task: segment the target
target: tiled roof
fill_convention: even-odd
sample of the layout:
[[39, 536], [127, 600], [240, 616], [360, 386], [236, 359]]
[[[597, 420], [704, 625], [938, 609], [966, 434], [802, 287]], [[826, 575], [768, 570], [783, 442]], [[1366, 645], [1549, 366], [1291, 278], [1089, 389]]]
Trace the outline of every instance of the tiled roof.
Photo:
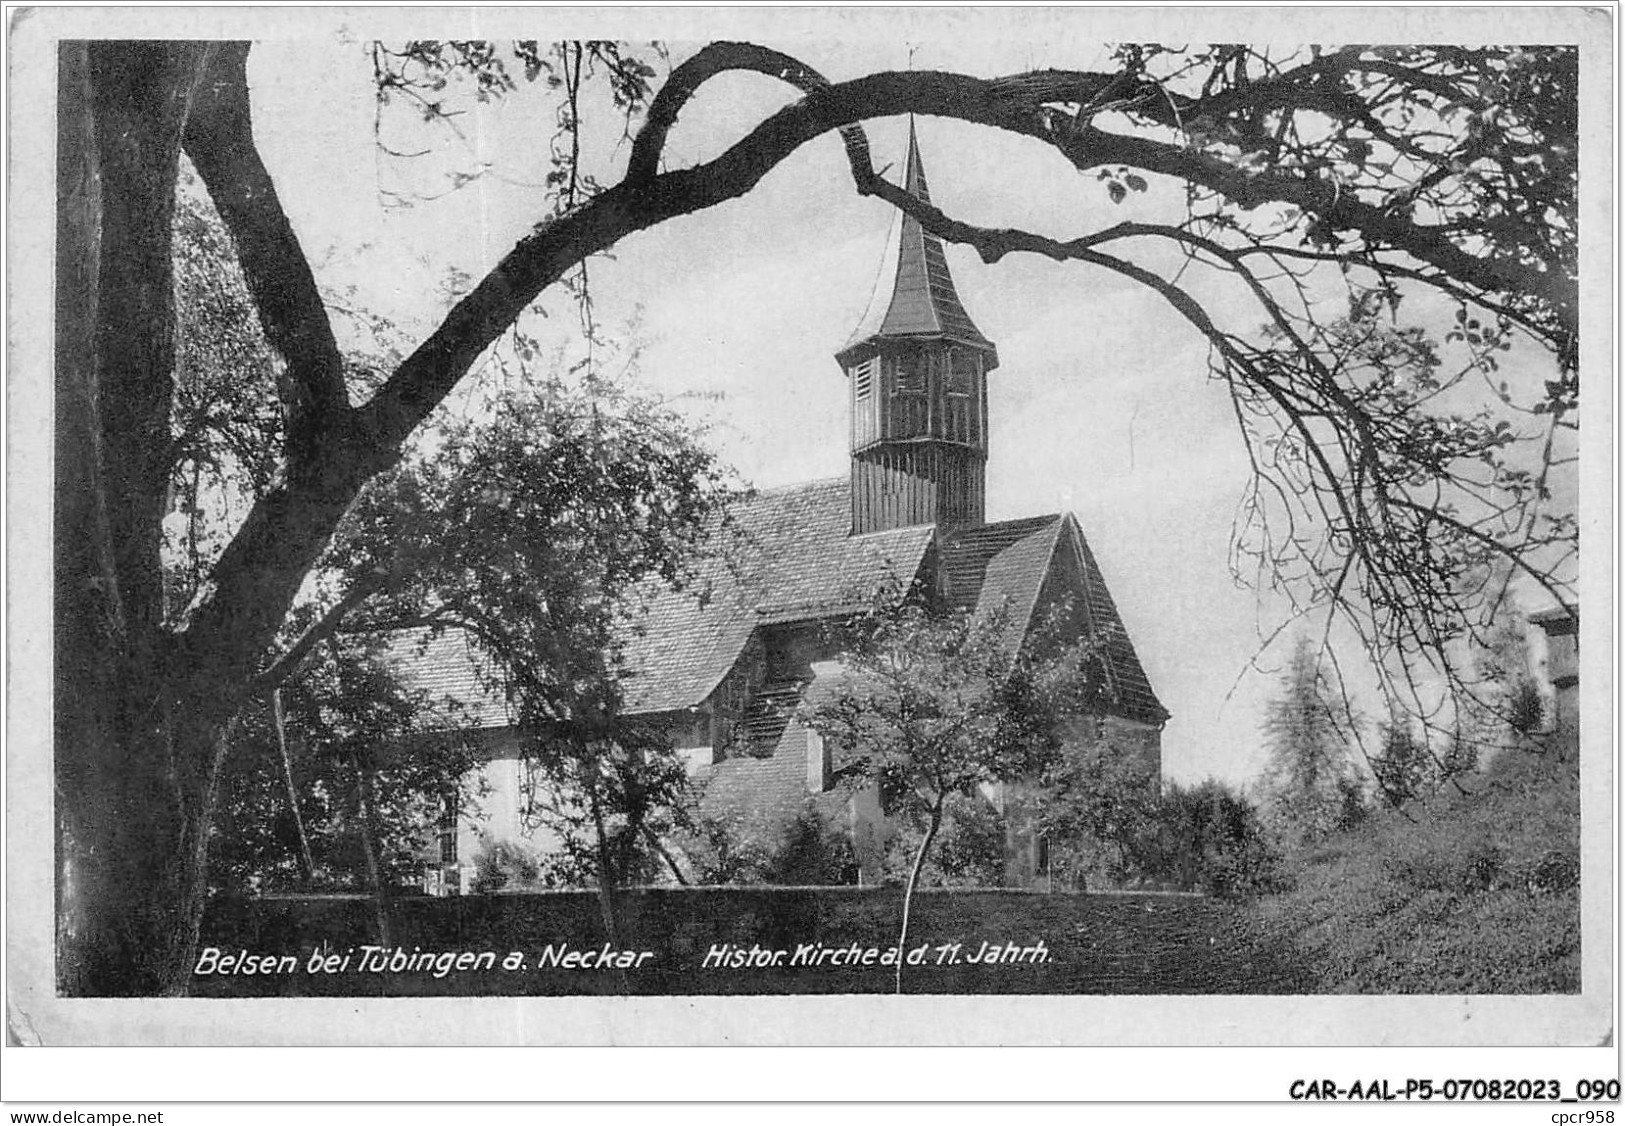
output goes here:
[[856, 536], [849, 535], [851, 516], [849, 482], [843, 478], [762, 491], [736, 509], [733, 526], [716, 558], [706, 562], [699, 580], [688, 592], [657, 591], [647, 598], [647, 611], [630, 624], [623, 653], [627, 711], [646, 714], [700, 704], [734, 665], [756, 625], [817, 618], [867, 606], [887, 584], [906, 587], [917, 574], [935, 530], [929, 525]]
[[753, 612], [739, 601], [739, 593], [732, 583], [723, 583], [723, 589], [701, 593], [663, 589], [651, 593], [625, 629], [623, 645], [625, 708], [633, 714], [675, 710], [701, 703], [737, 661], [756, 626]]
[[953, 605], [985, 614], [1004, 606], [1009, 616], [1009, 642], [1014, 646], [1025, 635], [1058, 547], [1068, 543], [1076, 552], [1081, 563], [1082, 599], [1093, 636], [1106, 633], [1105, 663], [1115, 702], [1122, 715], [1155, 724], [1169, 718], [1152, 689], [1105, 584], [1104, 579], [1074, 517], [1054, 514], [995, 523], [954, 533], [945, 540], [942, 556], [947, 597]]
[[1097, 563], [1075, 519], [1068, 515], [1067, 529], [1083, 561], [1083, 578], [1092, 631], [1098, 636], [1102, 630], [1106, 630], [1105, 662], [1114, 697], [1123, 715], [1158, 725], [1169, 718], [1169, 713], [1159, 701], [1139, 660]]
[[450, 698], [461, 708], [460, 718], [476, 728], [501, 728], [515, 722], [516, 713], [503, 692], [487, 687], [495, 666], [461, 630], [449, 630], [433, 637], [428, 630], [413, 629], [394, 632], [388, 636], [384, 659], [398, 674], [407, 688], [427, 693], [433, 702]]
[[[944, 337], [993, 351], [993, 346], [973, 323], [957, 295], [940, 238], [924, 230], [915, 218], [897, 211], [888, 237], [886, 255], [868, 308], [847, 344], [848, 348], [875, 337]], [[904, 189], [927, 203], [931, 201], [914, 129], [910, 122]]]
[[732, 752], [696, 776], [702, 787], [701, 809], [707, 812], [720, 812], [728, 808], [767, 823], [779, 823], [792, 818], [809, 795], [807, 783], [807, 729], [793, 718], [785, 726], [770, 753], [758, 754]]
[[1003, 607], [1008, 614], [1009, 644], [1018, 644], [1030, 622], [1045, 576], [1063, 518], [1057, 514], [994, 523], [953, 533], [944, 544], [942, 556], [947, 597], [953, 606], [986, 615]]
[[[646, 593], [627, 623], [622, 653], [626, 712], [641, 715], [701, 705], [739, 660], [757, 626], [831, 616], [866, 607], [885, 586], [906, 587], [918, 573], [937, 534], [932, 524], [851, 537], [849, 483], [843, 478], [763, 491], [740, 505], [720, 551], [702, 564], [698, 580], [680, 593], [663, 587]], [[1158, 724], [1168, 718], [1145, 675], [1089, 547], [1073, 517], [1053, 514], [989, 524], [948, 534], [942, 543], [941, 562], [947, 596], [952, 605], [985, 613], [1006, 607], [1012, 645], [1025, 635], [1059, 546], [1070, 545], [1081, 561], [1083, 600], [1093, 631], [1107, 631], [1106, 664], [1121, 714]], [[479, 653], [463, 636], [452, 631], [426, 644], [421, 632], [398, 634], [391, 652], [413, 686], [461, 700], [477, 726], [501, 726], [512, 718], [507, 701], [483, 686]]]
[[[677, 710], [702, 703], [736, 663], [758, 625], [816, 618], [869, 606], [878, 592], [890, 585], [905, 589], [918, 573], [935, 530], [928, 525], [851, 537], [849, 486], [845, 478], [762, 491], [738, 506], [718, 554], [702, 563], [699, 576], [682, 591], [653, 586], [636, 601], [625, 626], [622, 656], [626, 712], [640, 714]], [[480, 725], [499, 726], [509, 718], [506, 701], [482, 688], [478, 650], [465, 635], [451, 630], [423, 648], [423, 633], [407, 630], [391, 641], [392, 656], [410, 684], [465, 700]]]

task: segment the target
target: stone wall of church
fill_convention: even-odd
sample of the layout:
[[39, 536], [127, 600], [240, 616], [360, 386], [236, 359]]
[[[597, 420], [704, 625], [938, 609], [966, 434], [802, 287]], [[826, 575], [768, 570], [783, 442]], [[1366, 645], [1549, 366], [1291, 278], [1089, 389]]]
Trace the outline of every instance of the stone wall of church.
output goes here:
[[521, 755], [518, 737], [510, 728], [485, 733], [478, 763], [464, 779], [453, 821], [443, 820], [427, 838], [421, 855], [425, 863], [424, 890], [432, 894], [466, 894], [472, 889], [480, 853], [498, 844], [512, 844], [538, 858], [559, 849], [561, 842], [558, 834], [539, 825], [528, 815], [530, 801], [527, 766]]
[[1118, 716], [1106, 716], [1101, 722], [1100, 738], [1109, 744], [1140, 759], [1149, 771], [1160, 780], [1162, 771], [1161, 744], [1161, 727]]

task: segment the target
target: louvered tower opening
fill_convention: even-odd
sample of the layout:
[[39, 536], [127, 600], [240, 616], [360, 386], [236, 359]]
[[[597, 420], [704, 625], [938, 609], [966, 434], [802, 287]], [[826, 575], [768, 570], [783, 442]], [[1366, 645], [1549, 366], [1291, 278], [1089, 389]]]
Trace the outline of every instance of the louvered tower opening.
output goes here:
[[[846, 347], [836, 356], [850, 381], [852, 533], [862, 534], [930, 523], [948, 529], [979, 526], [985, 521], [985, 465], [987, 454], [987, 374], [998, 365], [997, 349], [977, 328], [958, 297], [941, 240], [909, 216], [898, 212], [888, 239], [886, 257], [868, 309]], [[911, 121], [903, 187], [920, 200], [931, 201], [915, 130]]]

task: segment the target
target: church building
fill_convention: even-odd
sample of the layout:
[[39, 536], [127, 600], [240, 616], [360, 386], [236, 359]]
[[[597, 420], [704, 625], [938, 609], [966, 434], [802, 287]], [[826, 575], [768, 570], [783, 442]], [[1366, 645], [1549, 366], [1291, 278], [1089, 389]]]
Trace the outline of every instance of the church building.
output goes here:
[[[737, 810], [759, 824], [788, 826], [808, 805], [851, 833], [863, 883], [877, 879], [889, 829], [874, 795], [833, 786], [831, 754], [817, 734], [795, 719], [795, 704], [818, 697], [840, 673], [839, 653], [829, 651], [828, 626], [872, 606], [879, 591], [925, 588], [946, 605], [979, 613], [1005, 611], [1015, 647], [1059, 600], [1071, 600], [1075, 628], [1102, 639], [1108, 705], [1094, 723], [1114, 744], [1160, 767], [1160, 733], [1168, 716], [1147, 678], [1077, 519], [1067, 512], [988, 522], [985, 509], [989, 395], [997, 395], [998, 350], [974, 323], [957, 294], [941, 241], [899, 212], [889, 235], [885, 261], [868, 310], [836, 357], [850, 404], [850, 469], [844, 477], [760, 491], [738, 505], [729, 560], [707, 561], [696, 593], [661, 591], [627, 632], [625, 710], [659, 727], [688, 764], [707, 811]], [[524, 836], [517, 816], [521, 763], [498, 750], [507, 716], [501, 701], [489, 700], [474, 712], [493, 735], [481, 816], [447, 828], [440, 855], [447, 868], [466, 869], [480, 841]], [[465, 643], [448, 635], [410, 660], [412, 678], [422, 686], [467, 697], [479, 694]], [[1042, 842], [1012, 823], [1005, 883], [1032, 887], [1043, 880], [1046, 863]], [[911, 124], [905, 172], [907, 191], [929, 201], [925, 172]]]

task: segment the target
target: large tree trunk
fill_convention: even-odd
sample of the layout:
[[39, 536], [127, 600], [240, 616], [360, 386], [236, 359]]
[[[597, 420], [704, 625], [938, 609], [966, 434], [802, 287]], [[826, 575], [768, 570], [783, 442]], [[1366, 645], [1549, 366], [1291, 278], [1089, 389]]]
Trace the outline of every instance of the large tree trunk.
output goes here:
[[169, 466], [168, 433], [174, 348], [169, 243], [181, 130], [206, 48], [195, 44], [80, 42], [59, 47], [59, 188], [56, 369], [55, 668], [58, 989], [68, 995], [172, 994], [184, 987], [206, 888], [203, 858], [221, 750], [237, 694], [174, 667], [165, 639], [159, 548]]

